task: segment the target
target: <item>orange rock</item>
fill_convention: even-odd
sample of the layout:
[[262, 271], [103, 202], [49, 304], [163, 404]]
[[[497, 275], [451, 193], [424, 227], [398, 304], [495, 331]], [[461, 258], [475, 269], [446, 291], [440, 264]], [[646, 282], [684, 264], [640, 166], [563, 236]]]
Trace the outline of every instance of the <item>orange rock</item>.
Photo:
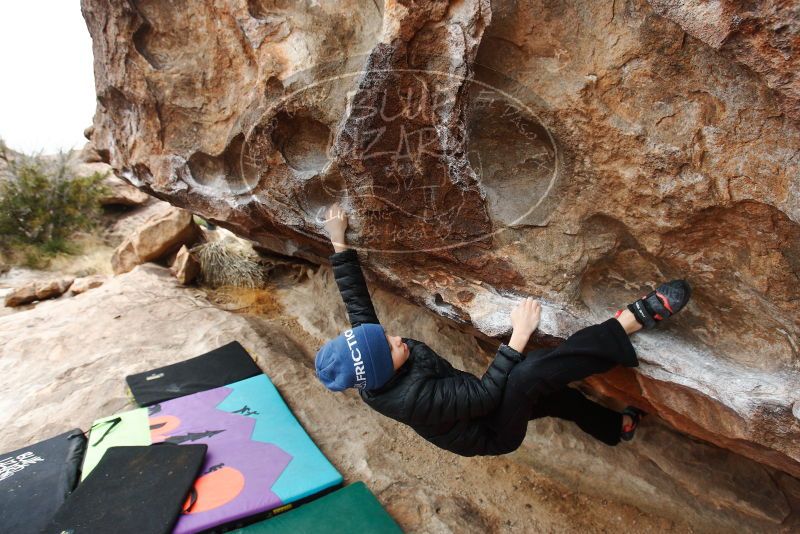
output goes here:
[[161, 258], [176, 250], [182, 245], [193, 243], [199, 235], [197, 227], [188, 211], [168, 206], [155, 214], [141, 225], [134, 233], [126, 238], [116, 249], [111, 260], [114, 273], [119, 274], [130, 271], [137, 265]]
[[14, 307], [23, 305], [38, 301], [59, 297], [67, 291], [74, 282], [74, 278], [70, 277], [64, 277], [32, 282], [21, 287], [6, 295], [5, 300], [5, 305], [9, 307]]
[[200, 273], [200, 264], [192, 255], [187, 247], [183, 245], [178, 252], [170, 270], [180, 283], [184, 285], [191, 284], [197, 277]]

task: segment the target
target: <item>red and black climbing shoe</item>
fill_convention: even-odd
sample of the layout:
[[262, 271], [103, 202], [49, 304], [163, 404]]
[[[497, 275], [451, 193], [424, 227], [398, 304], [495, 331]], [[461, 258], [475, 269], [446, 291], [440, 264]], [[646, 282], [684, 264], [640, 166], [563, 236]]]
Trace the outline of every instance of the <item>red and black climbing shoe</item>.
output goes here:
[[632, 312], [636, 320], [646, 329], [650, 329], [679, 311], [684, 307], [691, 297], [691, 286], [684, 280], [675, 280], [661, 284], [656, 290], [627, 306], [628, 310]]
[[639, 425], [643, 417], [647, 415], [646, 412], [632, 406], [628, 406], [623, 410], [622, 415], [627, 415], [630, 417], [632, 422], [623, 426], [620, 436], [621, 440], [628, 441], [632, 440]]

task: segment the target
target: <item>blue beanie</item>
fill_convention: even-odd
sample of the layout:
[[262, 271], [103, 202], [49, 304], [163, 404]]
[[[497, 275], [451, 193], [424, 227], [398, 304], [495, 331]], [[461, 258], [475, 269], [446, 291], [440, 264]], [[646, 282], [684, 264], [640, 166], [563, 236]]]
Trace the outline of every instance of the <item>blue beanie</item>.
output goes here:
[[340, 391], [354, 387], [358, 389], [373, 390], [381, 387], [389, 380], [394, 372], [391, 350], [382, 326], [378, 324], [362, 324], [327, 342], [317, 353], [315, 363], [317, 376], [324, 386], [333, 391]]

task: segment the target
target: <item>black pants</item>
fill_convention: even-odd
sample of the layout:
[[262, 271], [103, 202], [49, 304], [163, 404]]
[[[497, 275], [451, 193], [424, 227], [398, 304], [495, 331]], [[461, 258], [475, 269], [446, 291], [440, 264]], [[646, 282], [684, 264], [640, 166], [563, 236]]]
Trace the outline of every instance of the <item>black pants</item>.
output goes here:
[[509, 376], [501, 405], [488, 419], [488, 424], [494, 435], [489, 454], [504, 454], [517, 449], [525, 438], [528, 421], [543, 417], [555, 417], [576, 423], [584, 432], [609, 445], [615, 445], [620, 441], [621, 415], [584, 397], [579, 391], [566, 387], [569, 383], [595, 374], [604, 372], [619, 364], [630, 367], [638, 366], [638, 361], [634, 349], [620, 323], [614, 318], [603, 323], [585, 328], [577, 332], [556, 348], [539, 350], [529, 353], [523, 361], [516, 365]]

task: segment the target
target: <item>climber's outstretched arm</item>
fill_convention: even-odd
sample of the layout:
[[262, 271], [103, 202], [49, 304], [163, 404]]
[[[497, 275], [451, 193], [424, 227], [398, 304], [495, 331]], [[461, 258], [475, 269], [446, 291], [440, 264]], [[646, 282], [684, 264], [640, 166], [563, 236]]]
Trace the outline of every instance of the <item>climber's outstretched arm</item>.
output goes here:
[[335, 251], [330, 259], [337, 285], [346, 307], [351, 326], [355, 328], [362, 324], [371, 323], [375, 324], [379, 322], [376, 315], [356, 251], [347, 245], [345, 235], [348, 224], [347, 214], [337, 203], [328, 208], [324, 225]]

